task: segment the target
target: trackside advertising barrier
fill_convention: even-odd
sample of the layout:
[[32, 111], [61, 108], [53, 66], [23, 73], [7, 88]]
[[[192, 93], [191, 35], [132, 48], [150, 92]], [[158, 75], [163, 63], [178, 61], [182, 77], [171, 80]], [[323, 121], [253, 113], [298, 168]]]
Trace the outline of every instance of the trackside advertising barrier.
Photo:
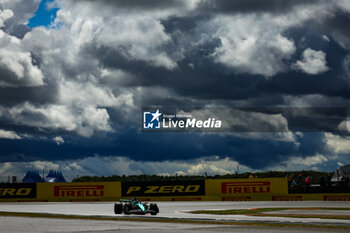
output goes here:
[[120, 182], [81, 182], [77, 183], [38, 183], [37, 188], [38, 192], [37, 197], [39, 200], [58, 201], [114, 201], [120, 197]]
[[271, 200], [271, 195], [288, 195], [288, 184], [286, 178], [270, 178], [266, 179], [206, 179], [206, 196], [208, 200], [223, 201], [240, 201]]
[[122, 196], [126, 197], [137, 196], [188, 196], [205, 195], [205, 180], [196, 180], [194, 181], [170, 181], [148, 182], [122, 182]]
[[[121, 187], [123, 197], [134, 197], [132, 196], [141, 197], [149, 197], [144, 200], [150, 200], [151, 196], [152, 197], [158, 197], [158, 200], [183, 201], [200, 201], [205, 194], [205, 180], [194, 180], [184, 181], [176, 180], [174, 181], [168, 181], [146, 182], [122, 182]], [[155, 198], [151, 199], [155, 201]]]
[[4, 183], [0, 183], [0, 199], [5, 201], [11, 199], [36, 199], [37, 195], [37, 188], [36, 184], [20, 184]]
[[141, 200], [146, 201], [309, 201], [313, 200], [334, 201], [350, 201], [350, 193], [299, 194], [288, 194], [287, 178], [271, 178], [269, 179], [213, 179], [185, 181], [176, 180], [168, 181], [142, 182], [99, 182], [65, 183], [42, 183], [30, 184], [20, 183], [16, 184], [6, 183], [0, 183], [0, 201], [4, 202], [15, 201], [25, 202], [40, 201], [69, 202], [80, 201], [84, 202], [89, 201], [117, 201], [121, 198], [129, 198], [135, 196]]

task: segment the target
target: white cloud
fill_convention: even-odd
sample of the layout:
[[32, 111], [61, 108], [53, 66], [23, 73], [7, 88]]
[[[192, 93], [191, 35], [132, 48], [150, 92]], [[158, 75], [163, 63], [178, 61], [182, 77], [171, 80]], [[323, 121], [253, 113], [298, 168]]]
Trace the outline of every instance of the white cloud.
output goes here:
[[108, 24], [105, 26], [99, 29], [99, 33], [96, 36], [97, 43], [102, 46], [108, 46], [120, 51], [126, 59], [130, 59], [147, 61], [156, 66], [161, 66], [171, 70], [177, 66], [176, 62], [169, 58], [167, 54], [160, 50], [159, 46], [165, 45], [170, 41], [170, 37], [163, 31], [165, 30], [158, 19], [149, 16], [141, 15], [132, 15], [132, 17], [128, 15], [123, 15], [119, 16], [115, 16], [108, 20]]
[[269, 16], [253, 15], [236, 15], [234, 16], [217, 17], [211, 24], [211, 28], [216, 28], [215, 36], [220, 38], [222, 45], [212, 54], [215, 60], [231, 68], [240, 73], [260, 74], [270, 78], [278, 73], [285, 71], [286, 67], [283, 60], [288, 60], [295, 51], [294, 41], [282, 36], [284, 28], [272, 20]]
[[0, 28], [4, 26], [4, 23], [5, 21], [13, 16], [13, 11], [9, 10], [10, 9], [6, 9], [4, 10], [0, 10]]
[[316, 170], [325, 171], [334, 170], [330, 167], [327, 167], [327, 165], [332, 165], [333, 164], [336, 157], [328, 156], [320, 154], [314, 154], [316, 155], [312, 155], [304, 157], [305, 158], [298, 156], [290, 156], [286, 158], [286, 160], [279, 164], [270, 166], [264, 169], [264, 170], [283, 171], [290, 171], [311, 170]]
[[[11, 174], [17, 174], [22, 175], [22, 172], [14, 171], [14, 166], [15, 164], [10, 162], [7, 162], [0, 164], [0, 177], [5, 177], [9, 174], [7, 173], [11, 171], [14, 172]], [[3, 180], [1, 181], [0, 179], [0, 182], [3, 182], [7, 180]], [[22, 168], [23, 170], [23, 167]]]
[[33, 65], [32, 57], [30, 52], [25, 50], [22, 46], [21, 41], [15, 37], [11, 36], [0, 30], [0, 86], [12, 86], [16, 87], [27, 86], [39, 86], [44, 85], [44, 79], [43, 75], [41, 71], [37, 66]]
[[322, 35], [322, 39], [327, 42], [330, 42], [330, 40], [328, 36], [324, 35]]
[[[167, 35], [158, 15], [151, 12], [146, 12], [142, 13], [113, 8], [113, 11], [106, 4], [105, 8], [98, 3], [91, 2], [87, 4], [83, 2], [77, 2], [71, 3], [67, 2], [61, 2], [61, 8], [57, 13], [56, 23], [64, 23], [60, 28], [61, 32], [66, 31], [65, 38], [65, 42], [67, 35], [71, 37], [73, 42], [77, 48], [89, 43], [95, 43], [97, 47], [104, 47], [117, 52], [123, 56], [126, 60], [135, 60], [144, 61], [153, 66], [166, 68], [171, 70], [177, 67], [177, 61], [164, 52], [164, 46], [171, 42], [171, 38]], [[97, 12], [96, 8], [104, 8]]]
[[31, 56], [29, 52], [21, 52], [19, 51], [15, 52], [8, 49], [0, 49], [0, 68], [2, 71], [7, 73], [7, 75], [12, 76], [13, 79], [6, 79], [0, 81], [0, 86], [40, 86], [44, 84], [43, 80], [43, 76], [39, 68], [32, 64], [32, 60]]
[[9, 131], [0, 129], [0, 138], [11, 139], [21, 139], [21, 137], [13, 131]]
[[2, 29], [7, 33], [11, 35], [15, 36], [19, 38], [23, 38], [23, 36], [31, 29], [27, 25], [29, 19], [33, 17], [34, 13], [38, 8], [40, 0], [0, 0], [0, 9], [10, 10], [13, 14], [12, 17], [4, 21], [4, 26]]
[[[179, 172], [183, 172], [184, 174], [191, 175], [204, 175], [206, 172], [210, 177], [210, 175], [214, 175], [218, 174], [222, 175], [229, 174], [234, 174], [237, 170], [237, 169], [239, 165], [240, 164], [228, 158], [224, 158], [226, 159], [218, 159], [213, 161], [202, 159], [204, 160], [200, 160], [196, 163], [193, 163], [188, 166], [187, 170], [183, 170]], [[240, 171], [247, 171], [252, 170], [248, 168], [248, 167], [240, 165]]]
[[94, 83], [86, 82], [63, 81], [58, 85], [60, 85], [59, 90], [59, 97], [62, 104], [67, 106], [71, 105], [84, 106], [91, 105], [92, 102], [94, 105], [107, 107], [114, 106], [118, 104], [118, 100], [117, 99], [110, 88], [105, 86], [103, 87], [92, 84]]
[[194, 110], [190, 112], [179, 111], [179, 114], [192, 115], [192, 117], [199, 119], [205, 119], [214, 118], [222, 121], [222, 128], [227, 130], [227, 132], [231, 132], [230, 135], [234, 135], [238, 137], [244, 138], [255, 139], [267, 139], [280, 141], [293, 142], [297, 144], [294, 133], [290, 132], [288, 126], [288, 122], [286, 118], [280, 114], [267, 114], [259, 112], [254, 112], [252, 108], [251, 111], [246, 111], [237, 109], [221, 108], [213, 107], [209, 107], [204, 109], [198, 110]]
[[338, 124], [337, 130], [344, 132], [350, 132], [350, 128], [349, 125], [350, 127], [350, 122], [347, 120], [342, 121], [339, 125]]
[[61, 144], [65, 143], [64, 139], [60, 136], [57, 136], [53, 138], [53, 139], [57, 145], [61, 145]]
[[0, 7], [1, 5], [3, 9], [9, 9], [14, 12], [14, 22], [12, 23], [19, 24], [27, 24], [28, 20], [32, 17], [34, 12], [38, 7], [41, 0], [1, 0], [0, 3]]
[[304, 158], [299, 158], [294, 160], [296, 164], [303, 164], [303, 163], [308, 165], [309, 166], [319, 165], [320, 164], [325, 163], [329, 160], [326, 157], [326, 156], [319, 154], [313, 156]]
[[315, 75], [323, 73], [329, 70], [329, 69], [326, 64], [326, 54], [322, 51], [316, 51], [309, 48], [307, 48], [303, 53], [301, 59], [302, 60], [297, 61], [293, 66], [295, 69], [300, 70], [305, 73], [311, 75]]
[[342, 153], [346, 154], [350, 154], [350, 138], [349, 136], [345, 136], [335, 135], [330, 133], [326, 133], [325, 136], [325, 143], [337, 153], [337, 154]]
[[344, 10], [348, 12], [350, 12], [350, 4], [348, 0], [339, 0], [337, 1], [336, 2], [336, 3], [340, 9]]
[[[70, 131], [74, 130], [77, 127], [74, 121], [75, 119], [72, 113], [64, 106], [54, 105], [43, 107], [36, 107], [32, 105], [28, 104], [23, 105], [14, 107], [8, 110], [9, 117], [16, 123], [20, 125], [24, 125], [38, 127], [42, 128], [63, 129]], [[31, 119], [26, 116], [28, 114], [35, 116]]]
[[[94, 129], [95, 130], [108, 132], [113, 130], [112, 129], [109, 123], [109, 116], [107, 110], [102, 108], [97, 108], [93, 106], [88, 106], [88, 107], [84, 109], [82, 123], [78, 132], [86, 136], [88, 136], [92, 135]], [[84, 127], [84, 123], [88, 125], [93, 127]]]
[[73, 108], [63, 105], [50, 105], [43, 107], [36, 107], [28, 103], [16, 106], [8, 109], [4, 108], [1, 109], [5, 117], [18, 125], [22, 125], [34, 127], [37, 127], [43, 130], [48, 129], [56, 129], [65, 130], [69, 132], [75, 132], [84, 137], [91, 137], [96, 131], [105, 132], [113, 131], [110, 125], [108, 112], [103, 108], [98, 108], [95, 106], [91, 105]]
[[203, 35], [210, 33], [221, 39], [222, 45], [212, 54], [216, 62], [221, 63], [230, 68], [237, 73], [241, 73], [258, 74], [267, 77], [271, 77], [279, 73], [288, 71], [291, 57], [297, 51], [293, 40], [285, 35], [285, 31], [292, 27], [296, 27], [301, 26], [306, 20], [317, 20], [329, 15], [328, 11], [331, 6], [326, 3], [322, 4], [316, 4], [306, 7], [302, 5], [294, 7], [293, 10], [283, 13], [285, 14], [253, 13], [226, 15], [217, 15], [212, 21], [206, 22], [203, 26]]

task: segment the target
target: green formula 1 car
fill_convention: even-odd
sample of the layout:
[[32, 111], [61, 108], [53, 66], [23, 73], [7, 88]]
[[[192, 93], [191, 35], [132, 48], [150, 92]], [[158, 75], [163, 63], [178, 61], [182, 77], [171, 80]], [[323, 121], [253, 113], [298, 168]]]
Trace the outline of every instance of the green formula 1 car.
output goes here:
[[115, 203], [114, 208], [115, 215], [116, 214], [121, 214], [123, 213], [127, 215], [131, 214], [135, 214], [144, 215], [148, 213], [152, 215], [156, 215], [159, 213], [159, 209], [156, 203], [150, 203], [149, 205], [145, 202], [143, 203], [139, 200], [135, 198], [131, 199], [120, 199], [120, 203]]

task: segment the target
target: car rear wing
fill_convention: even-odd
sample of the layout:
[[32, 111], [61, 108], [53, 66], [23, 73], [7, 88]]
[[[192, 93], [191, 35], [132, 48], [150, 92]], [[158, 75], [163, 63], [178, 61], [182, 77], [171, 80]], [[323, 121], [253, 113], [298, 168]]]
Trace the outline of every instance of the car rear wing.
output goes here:
[[120, 202], [130, 202], [130, 199], [120, 199]]

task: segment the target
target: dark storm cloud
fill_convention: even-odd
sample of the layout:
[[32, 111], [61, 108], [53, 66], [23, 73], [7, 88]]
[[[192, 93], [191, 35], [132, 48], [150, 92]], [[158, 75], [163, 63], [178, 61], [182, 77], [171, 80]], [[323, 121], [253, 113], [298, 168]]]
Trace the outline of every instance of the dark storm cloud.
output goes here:
[[[204, 43], [194, 44], [180, 44], [185, 48], [184, 57], [178, 64], [177, 68], [170, 71], [164, 68], [149, 66], [148, 62], [127, 59], [120, 53], [123, 49], [118, 50], [108, 47], [97, 46], [93, 44], [87, 45], [83, 54], [88, 54], [88, 56], [97, 58], [105, 67], [125, 70], [135, 75], [121, 80], [119, 84], [126, 87], [133, 87], [142, 86], [146, 87], [159, 86], [175, 91], [180, 96], [185, 96], [190, 97], [196, 100], [205, 100], [212, 99], [222, 101], [227, 100], [255, 98], [259, 97], [268, 99], [269, 104], [272, 101], [276, 104], [280, 103], [278, 96], [287, 94], [291, 95], [310, 94], [316, 93], [328, 96], [338, 96], [346, 98], [350, 98], [350, 82], [340, 77], [343, 71], [341, 66], [344, 58], [348, 53], [333, 41], [329, 42], [325, 42], [319, 34], [311, 33], [307, 33], [307, 28], [300, 31], [290, 29], [292, 31], [285, 31], [286, 35], [296, 41], [305, 40], [306, 44], [301, 47], [294, 56], [293, 60], [297, 60], [301, 55], [305, 48], [311, 46], [312, 49], [325, 51], [327, 55], [327, 63], [332, 69], [325, 73], [313, 76], [294, 71], [290, 71], [286, 73], [281, 73], [268, 80], [260, 75], [240, 74], [236, 74], [223, 65], [213, 61], [211, 55], [221, 44], [220, 38], [208, 38]], [[202, 18], [188, 18], [183, 21], [178, 18], [170, 18], [162, 23], [170, 35], [173, 31], [181, 30], [181, 37], [194, 38], [193, 31], [197, 22], [203, 20]], [[173, 43], [163, 47], [170, 55], [172, 50], [181, 45], [176, 45], [178, 38], [174, 36]], [[186, 21], [190, 21], [189, 25], [186, 25]], [[158, 103], [156, 99], [154, 104]], [[252, 103], [253, 106], [257, 103]]]
[[[123, 79], [120, 84], [126, 87], [133, 87], [142, 86], [146, 87], [159, 86], [174, 90], [178, 95], [192, 97], [197, 100], [204, 99], [241, 99], [258, 96], [260, 92], [258, 89], [266, 80], [261, 76], [249, 75], [237, 75], [227, 72], [225, 67], [219, 64], [215, 64], [211, 59], [204, 57], [200, 49], [193, 53], [189, 52], [184, 60], [180, 63], [178, 68], [173, 71], [170, 71], [163, 68], [150, 67], [147, 62], [131, 60], [127, 60], [117, 51], [110, 48], [99, 47], [96, 51], [92, 46], [91, 51], [106, 67], [126, 70], [135, 76]], [[190, 63], [195, 65], [195, 70], [188, 66]], [[213, 85], [216, 89], [212, 89]]]
[[[295, 6], [304, 5], [314, 4], [322, 0], [282, 0], [284, 1], [276, 0], [237, 0], [233, 1], [221, 0], [201, 0], [197, 3], [195, 0], [193, 3], [196, 7], [190, 10], [197, 11], [200, 13], [212, 13], [214, 12], [219, 13], [252, 12], [266, 11], [267, 12], [276, 12], [280, 13], [291, 9]], [[135, 0], [131, 1], [125, 0], [101, 0], [98, 4], [106, 4], [110, 6], [114, 6], [118, 8], [137, 9], [143, 10], [161, 9], [174, 8], [172, 7], [180, 8], [187, 7], [190, 3], [190, 1], [182, 0], [170, 0], [166, 1], [158, 0]], [[76, 1], [70, 0], [73, 2], [93, 2], [93, 0], [80, 0]]]
[[18, 104], [22, 104], [26, 102], [29, 102], [33, 104], [38, 106], [57, 102], [57, 88], [56, 84], [48, 84], [48, 85], [37, 87], [0, 87], [0, 105], [8, 107], [14, 106]]
[[[348, 38], [349, 32], [346, 26], [349, 20], [349, 13], [338, 13], [318, 23], [313, 18], [305, 22], [297, 22], [288, 26], [281, 26], [277, 21], [290, 25], [285, 20], [295, 20], [292, 16], [273, 20], [281, 14], [293, 14], [298, 17], [295, 7], [315, 5], [325, 1], [277, 0], [200, 1], [196, 7], [188, 1], [175, 1], [153, 0], [149, 1], [105, 0], [98, 1], [84, 0], [70, 0], [58, 16], [63, 23], [59, 27], [50, 29], [33, 29], [29, 34], [22, 21], [35, 10], [36, 2], [23, 11], [21, 21], [16, 18], [6, 22], [5, 32], [21, 39], [27, 33], [17, 51], [28, 55], [28, 67], [36, 67], [42, 71], [44, 84], [33, 87], [24, 86], [32, 79], [18, 79], [7, 69], [1, 69], [0, 80], [13, 86], [0, 86], [0, 129], [15, 132], [21, 136], [21, 140], [0, 139], [0, 161], [73, 160], [97, 155], [106, 156], [125, 156], [136, 161], [185, 160], [215, 155], [223, 158], [228, 157], [242, 164], [259, 169], [284, 162], [294, 156], [333, 155], [333, 151], [324, 144], [325, 136], [322, 132], [300, 136], [295, 139], [281, 140], [278, 136], [265, 138], [246, 135], [237, 136], [229, 135], [186, 133], [143, 133], [139, 131], [141, 107], [154, 106], [172, 106], [181, 107], [210, 105], [227, 107], [286, 106], [299, 104], [308, 106], [308, 102], [300, 97], [304, 95], [322, 96], [311, 104], [333, 106], [332, 96], [345, 106], [350, 98], [350, 82], [343, 77], [343, 60], [349, 53], [331, 34], [336, 33]], [[311, 75], [292, 68], [308, 48], [326, 54], [327, 71]], [[58, 146], [52, 139], [56, 136], [62, 136], [64, 143]], [[155, 9], [165, 11], [156, 16], [148, 13]], [[216, 58], [226, 52], [227, 56], [226, 63]], [[261, 14], [249, 14], [253, 12], [267, 12], [262, 19]], [[298, 99], [294, 102], [286, 102], [286, 97]], [[264, 72], [270, 64], [273, 68], [271, 72]], [[301, 121], [296, 123], [307, 124], [316, 122]], [[80, 132], [91, 126], [91, 132]], [[322, 35], [328, 35], [328, 41], [323, 39]], [[243, 63], [233, 63], [243, 58]], [[84, 7], [76, 9], [80, 2]]]
[[312, 26], [315, 31], [319, 33], [322, 33], [326, 35], [330, 35], [330, 37], [334, 39], [338, 44], [345, 48], [349, 51], [350, 49], [350, 31], [348, 26], [350, 22], [350, 17], [349, 13], [342, 10], [343, 9], [338, 9], [335, 13], [325, 18], [318, 21], [312, 22]]
[[20, 39], [24, 39], [23, 38], [27, 32], [31, 31], [31, 28], [26, 25], [22, 24], [16, 25], [18, 24], [14, 24], [10, 26], [7, 26], [4, 30], [10, 34], [11, 35], [16, 37]]
[[329, 30], [333, 30], [334, 32], [339, 33], [349, 38], [350, 36], [350, 31], [348, 26], [350, 22], [350, 15], [344, 12], [338, 12], [335, 17], [331, 18], [327, 23], [327, 24], [323, 26], [329, 27], [328, 28]]
[[[99, 3], [100, 4], [118, 7], [123, 8], [145, 9], [166, 8], [184, 6], [185, 6], [185, 0], [170, 0], [166, 1], [160, 0], [131, 0], [133, 1], [127, 0], [100, 0]], [[94, 2], [94, 0], [71, 0], [69, 1], [76, 2]]]
[[[204, 24], [210, 17], [196, 16], [192, 17], [172, 17], [162, 20], [165, 31], [171, 37], [171, 41], [163, 46], [160, 50], [166, 52], [171, 58], [176, 50], [183, 49], [183, 58], [177, 63], [178, 67], [173, 70], [169, 70], [162, 67], [158, 67], [150, 66], [148, 62], [132, 59], [127, 59], [123, 54], [124, 47], [114, 48], [93, 44], [86, 44], [82, 53], [83, 57], [93, 57], [99, 60], [103, 66], [114, 69], [121, 69], [131, 73], [134, 77], [128, 77], [120, 80], [118, 84], [127, 87], [134, 87], [141, 86], [145, 87], [160, 86], [174, 91], [180, 96], [184, 96], [191, 97], [193, 101], [216, 99], [220, 100], [243, 99], [260, 96], [262, 93], [258, 89], [266, 82], [265, 78], [259, 75], [240, 74], [236, 74], [222, 64], [213, 61], [211, 55], [215, 50], [221, 46], [221, 40], [208, 34], [204, 40], [202, 35], [196, 29], [199, 24]], [[152, 100], [154, 105], [160, 105], [157, 99]], [[201, 41], [202, 42], [194, 44], [193, 41]]]
[[[58, 146], [53, 141], [37, 140], [9, 140], [1, 139], [0, 144], [2, 149], [0, 158], [4, 161], [26, 161], [45, 160], [49, 161], [77, 159], [94, 156], [96, 154], [108, 156], [117, 154], [125, 156], [138, 161], [154, 161], [177, 160], [184, 160], [200, 158], [204, 155], [217, 155], [223, 158], [228, 157], [237, 161], [254, 169], [262, 169], [267, 166], [279, 163], [288, 159], [296, 154], [302, 157], [306, 157], [311, 154], [315, 153], [328, 154], [332, 153], [326, 146], [319, 142], [324, 139], [323, 134], [314, 133], [305, 135], [299, 139], [302, 146], [298, 147], [293, 142], [266, 140], [268, 139], [254, 139], [254, 146], [251, 146], [251, 139], [237, 137], [228, 135], [222, 136], [211, 134], [204, 135], [185, 133], [187, 134], [177, 133], [154, 133], [146, 134], [138, 133], [133, 130], [128, 130], [113, 136], [108, 139], [94, 138], [94, 140], [80, 140], [72, 142], [68, 137], [67, 143]], [[26, 156], [20, 156], [26, 153]]]
[[[173, 53], [180, 48], [184, 49], [183, 58], [177, 62], [178, 67], [173, 70], [168, 70], [164, 68], [151, 66], [147, 61], [128, 59], [122, 54], [124, 49], [121, 45], [118, 49], [105, 46], [91, 44], [85, 45], [83, 55], [98, 59], [105, 67], [125, 70], [134, 75], [123, 79], [117, 84], [127, 87], [134, 87], [141, 86], [145, 87], [160, 86], [174, 91], [180, 96], [186, 96], [198, 100], [208, 99], [228, 100], [264, 97], [271, 103], [270, 95], [273, 95], [277, 105], [280, 102], [278, 95], [290, 94], [288, 95], [313, 94], [318, 93], [323, 95], [349, 97], [349, 83], [340, 76], [342, 71], [341, 64], [347, 52], [333, 41], [329, 42], [323, 41], [321, 35], [310, 28], [306, 27], [287, 30], [284, 35], [297, 42], [297, 51], [289, 63], [295, 62], [306, 48], [310, 47], [315, 50], [324, 51], [327, 55], [327, 64], [331, 67], [330, 71], [319, 75], [313, 76], [294, 71], [277, 74], [273, 79], [267, 80], [260, 75], [254, 75], [243, 73], [236, 73], [222, 64], [214, 61], [212, 55], [216, 49], [222, 46], [221, 39], [209, 34], [203, 40], [203, 33], [197, 29], [199, 24], [204, 24], [211, 18], [201, 16], [187, 17], [170, 17], [161, 21], [165, 31], [171, 37], [171, 41], [160, 48], [171, 58]], [[152, 100], [155, 104], [160, 103], [156, 100]], [[199, 40], [201, 43], [192, 43]], [[302, 39], [307, 42], [301, 43]]]
[[[178, 63], [179, 68], [173, 71], [148, 66], [147, 63], [131, 61], [123, 62], [117, 51], [107, 48], [96, 53], [104, 56], [96, 56], [101, 58], [103, 63], [111, 67], [123, 68], [132, 72], [137, 71], [135, 79], [127, 79], [126, 86], [149, 86], [158, 85], [174, 90], [181, 96], [188, 96], [197, 99], [239, 99], [256, 98], [262, 96], [268, 96], [272, 94], [282, 95], [287, 94], [291, 95], [310, 94], [319, 94], [329, 96], [338, 96], [349, 99], [350, 82], [341, 78], [343, 58], [347, 55], [347, 51], [340, 47], [335, 41], [327, 42], [323, 40], [318, 29], [306, 26], [298, 30], [287, 30], [285, 34], [298, 43], [297, 51], [291, 62], [296, 61], [307, 47], [327, 53], [327, 64], [331, 67], [330, 71], [316, 76], [312, 76], [292, 71], [276, 75], [273, 79], [267, 80], [258, 75], [240, 74], [235, 74], [224, 66], [215, 62], [209, 55], [221, 46], [221, 39], [210, 36], [204, 43], [194, 44], [182, 38], [191, 38], [192, 41], [196, 41], [198, 23], [209, 19], [205, 17], [171, 17], [162, 21], [166, 32], [172, 36], [172, 44], [167, 44], [163, 49], [170, 54], [172, 50], [182, 46], [185, 48], [184, 58]], [[305, 3], [304, 1], [280, 1], [272, 1], [267, 4], [251, 4], [256, 1], [215, 1], [219, 9], [237, 9], [248, 9], [250, 5], [252, 10], [270, 6], [272, 10]], [[346, 36], [349, 31], [345, 25], [349, 18], [344, 12], [326, 22], [325, 27]], [[307, 4], [313, 3], [316, 1], [308, 1]], [[215, 89], [209, 88], [215, 85]], [[227, 5], [236, 6], [231, 8]], [[303, 43], [299, 42], [304, 39]]]
[[291, 9], [295, 6], [313, 4], [321, 1], [317, 0], [307, 0], [309, 1], [301, 0], [282, 0], [284, 1], [276, 0], [263, 0], [265, 1], [257, 0], [237, 0], [233, 1], [219, 0], [203, 0], [199, 2], [198, 7], [199, 11], [208, 12], [212, 11], [217, 12], [231, 13], [240, 12], [257, 12], [261, 11], [281, 13], [287, 11]]

